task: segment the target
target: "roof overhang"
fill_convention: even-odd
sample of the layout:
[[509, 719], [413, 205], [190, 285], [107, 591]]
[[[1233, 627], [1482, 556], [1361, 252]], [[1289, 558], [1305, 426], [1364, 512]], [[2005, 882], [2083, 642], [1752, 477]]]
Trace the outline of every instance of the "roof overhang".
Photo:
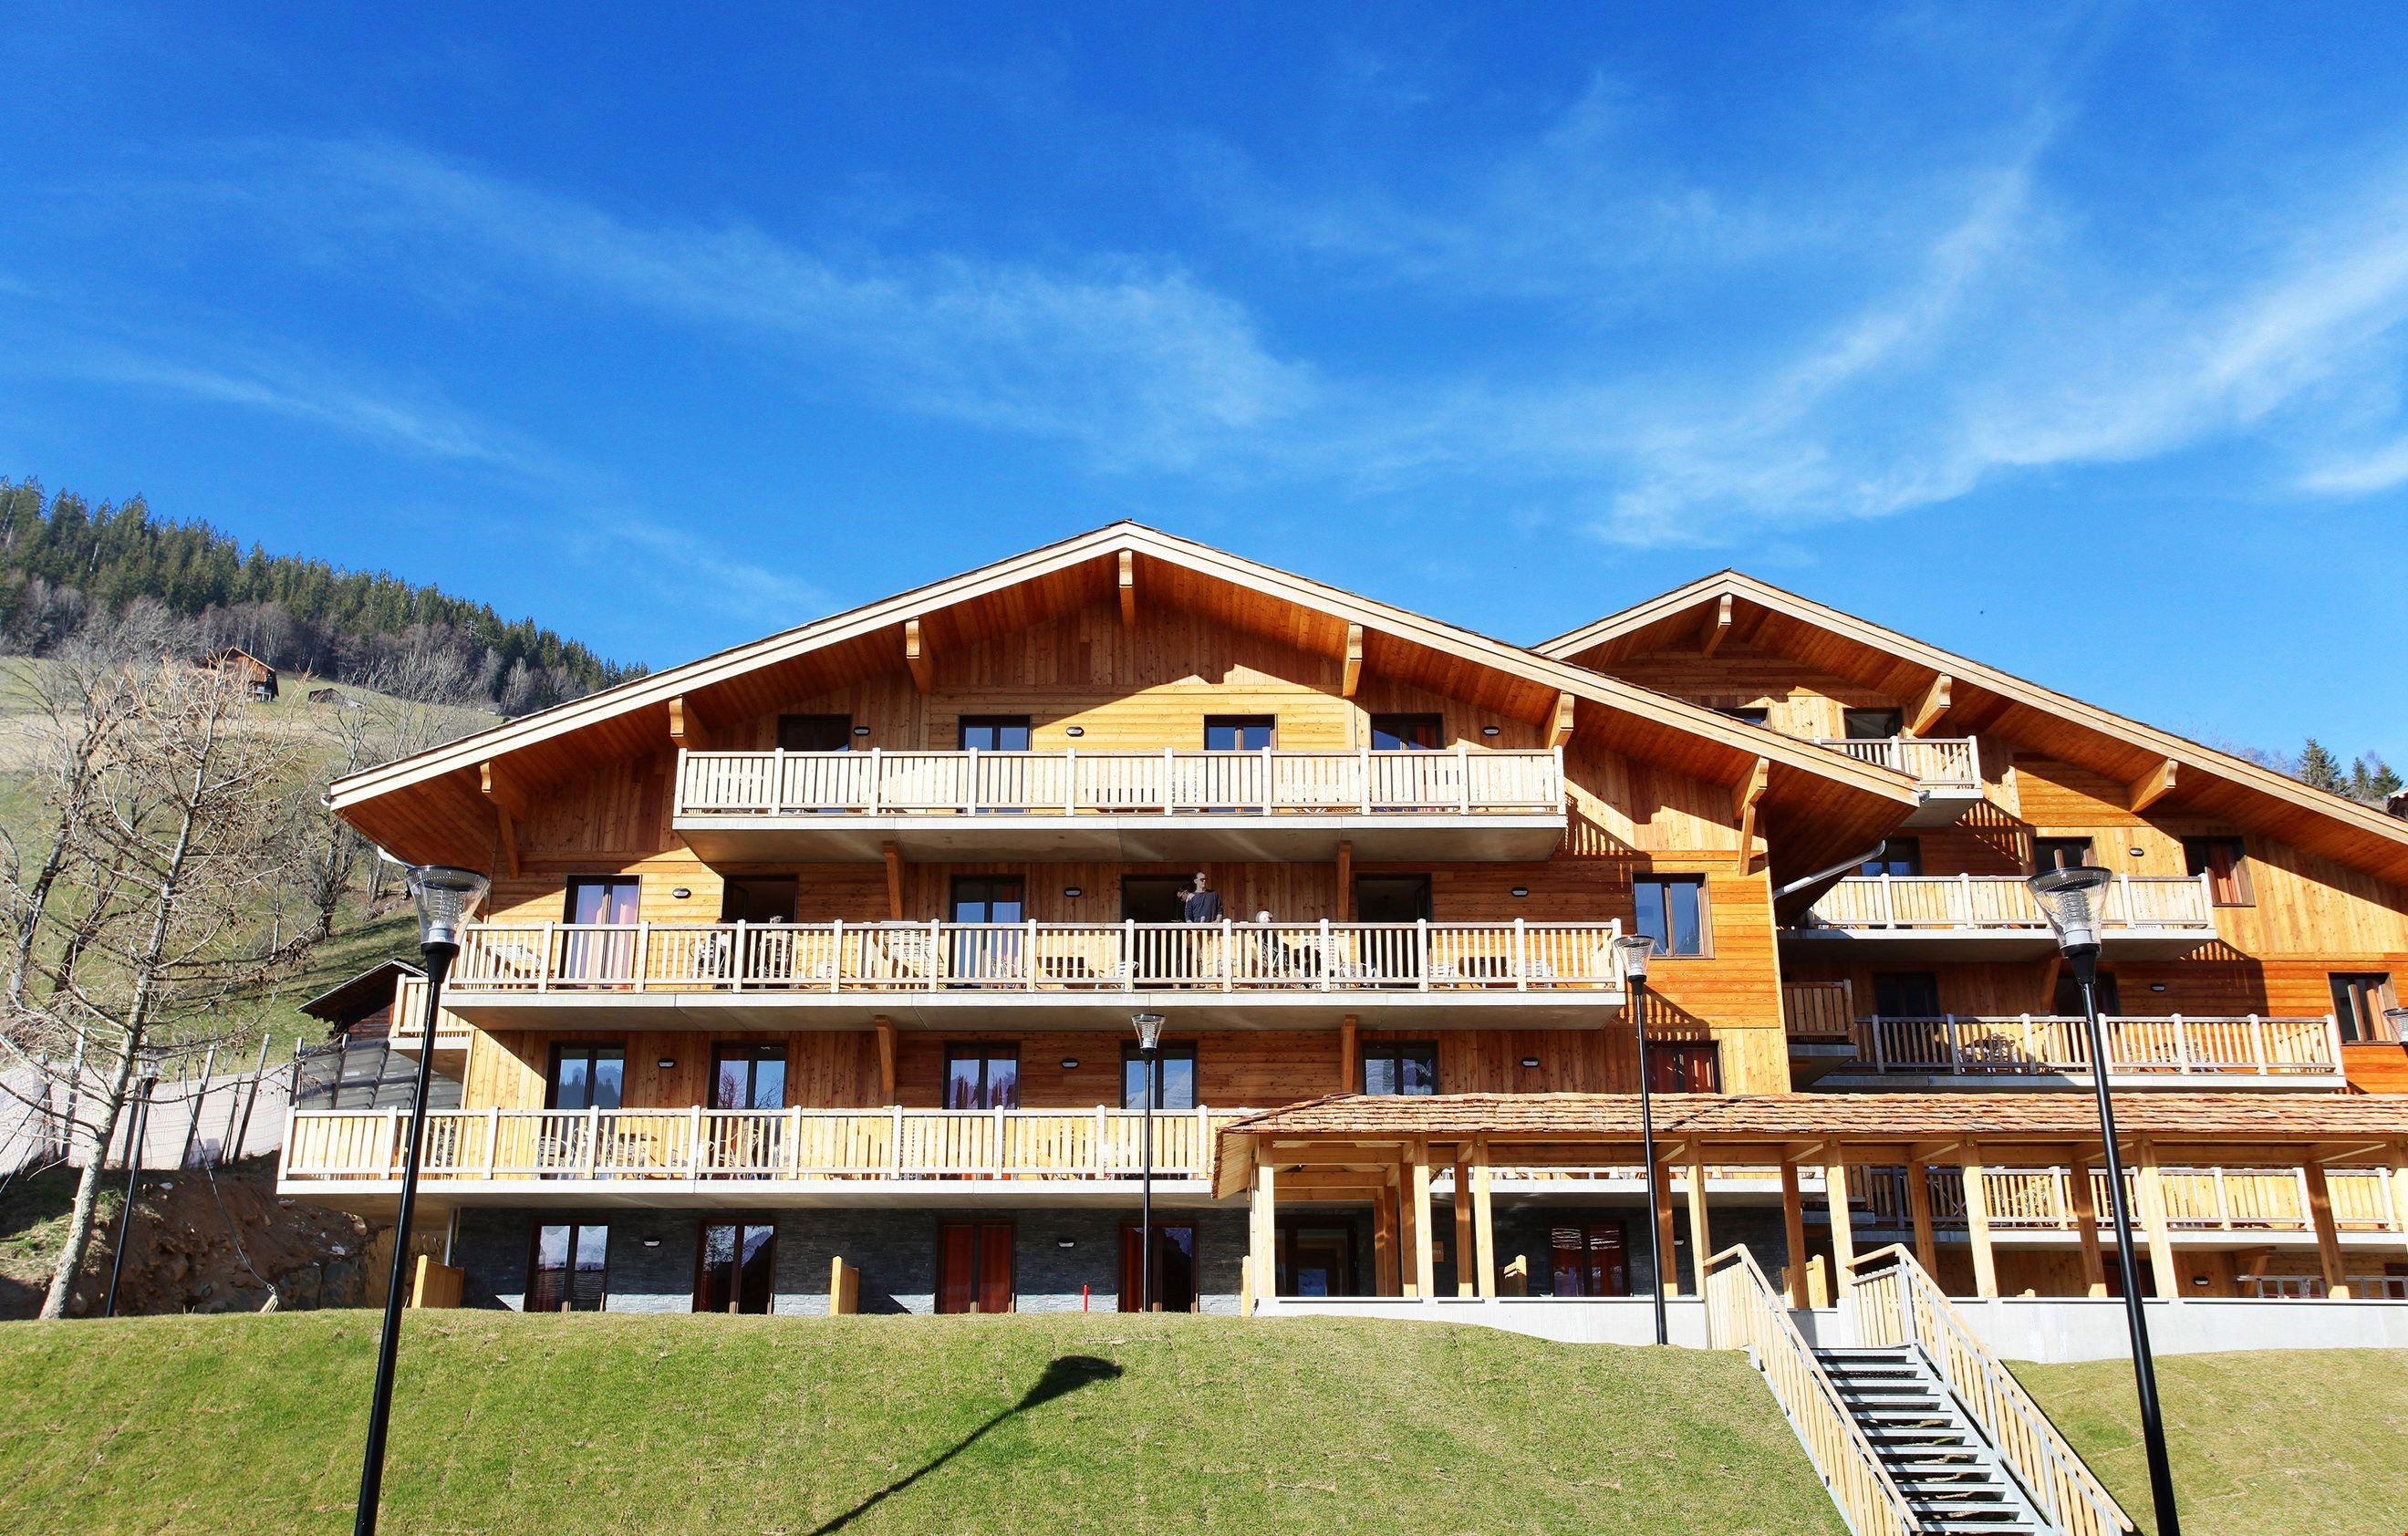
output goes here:
[[1130, 594], [1313, 652], [1341, 657], [1356, 647], [1365, 671], [1399, 677], [1520, 720], [1548, 722], [1567, 696], [1574, 702], [1572, 744], [1615, 753], [1698, 781], [1753, 790], [1756, 823], [1770, 836], [1775, 866], [1803, 873], [1873, 843], [1916, 808], [1916, 794], [1907, 779], [1588, 669], [1136, 524], [1124, 522], [607, 690], [336, 782], [328, 804], [373, 840], [404, 859], [484, 863], [493, 856], [494, 808], [620, 757], [662, 753], [671, 741], [671, 721], [754, 719], [788, 701], [904, 666], [907, 628], [924, 653], [941, 656], [986, 639]]
[[2300, 782], [2273, 770], [2118, 715], [1744, 575], [1726, 569], [1537, 645], [1538, 653], [1610, 672], [1617, 663], [1697, 638], [1728, 613], [1727, 639], [1780, 653], [1895, 697], [1932, 696], [1937, 680], [1948, 680], [1917, 734], [1930, 736], [1998, 735], [2127, 786], [2132, 802], [2153, 813], [2228, 820], [2393, 883], [2408, 884], [2408, 822]]

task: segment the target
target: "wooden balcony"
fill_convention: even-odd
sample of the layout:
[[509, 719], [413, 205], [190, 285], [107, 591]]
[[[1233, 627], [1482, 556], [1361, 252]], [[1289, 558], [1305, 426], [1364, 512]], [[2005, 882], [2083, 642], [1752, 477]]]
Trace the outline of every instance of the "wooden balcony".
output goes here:
[[890, 841], [913, 859], [994, 858], [1119, 861], [1330, 859], [1345, 840], [1361, 858], [1452, 860], [1546, 858], [1568, 827], [1561, 751], [1456, 750], [1450, 752], [1295, 751], [1025, 752], [680, 752], [672, 825], [705, 860], [836, 860], [878, 858]]
[[867, 1025], [873, 1018], [959, 1027], [968, 1020], [1125, 1030], [1131, 1011], [1170, 1012], [1182, 1025], [1247, 1027], [1333, 1026], [1342, 1013], [1446, 1012], [1452, 1025], [1592, 1024], [1625, 999], [1616, 923], [1253, 924], [1226, 921], [1215, 925], [1120, 924], [471, 925], [445, 992], [445, 1008], [470, 1023], [491, 1026], [602, 1020], [651, 1027], [796, 1027]]
[[[2041, 910], [2020, 876], [1906, 876], [1883, 874], [1842, 878], [1781, 936], [1784, 951], [1798, 956], [1829, 960], [1844, 954], [1886, 960], [2005, 959], [2042, 957], [2056, 951], [2056, 941]], [[2117, 875], [2108, 887], [2100, 940], [2108, 958], [2172, 958], [2188, 953], [2216, 938], [2212, 900], [2204, 877], [2157, 877]]]
[[[2033, 1087], [2064, 1087], [2066, 1078], [2086, 1078], [2094, 1069], [2086, 1022], [2078, 1017], [2022, 1014], [2000, 1016], [1870, 1017], [1854, 1021], [1854, 1060], [1823, 1081], [1825, 1086], [1918, 1089], [1954, 1086], [1993, 1091], [2028, 1078]], [[2344, 1082], [2340, 1038], [2334, 1018], [2214, 1015], [2105, 1016], [2111, 1080], [2120, 1086], [2226, 1090], [2255, 1087], [2291, 1090], [2340, 1087]]]
[[[2300, 1168], [2168, 1167], [2159, 1173], [2169, 1228], [2174, 1235], [2300, 1236], [2313, 1242], [2315, 1228], [2306, 1174]], [[2061, 1167], [1986, 1169], [1983, 1175], [1988, 1224], [1994, 1234], [2077, 1232], [2071, 1170]], [[2406, 1230], [2394, 1177], [2388, 1169], [2335, 1167], [2326, 1170], [2334, 1227], [2340, 1234], [2399, 1234]], [[1911, 1225], [1904, 1169], [1863, 1169], [1851, 1173], [1851, 1193], [1866, 1205], [1877, 1228], [1903, 1229]], [[1962, 1172], [1934, 1166], [1928, 1170], [1934, 1227], [1962, 1229], [1968, 1226]], [[2103, 1170], [2090, 1170], [2091, 1209], [2101, 1227], [2108, 1221], [2108, 1184]], [[2128, 1169], [2125, 1184], [2131, 1210], [2140, 1211], [2139, 1175]]]
[[1882, 739], [1813, 739], [1814, 744], [1860, 761], [1899, 772], [1914, 781], [1924, 804], [1904, 824], [1911, 828], [1951, 825], [1984, 797], [1977, 741], [1971, 738], [1899, 738]]
[[[872, 1198], [882, 1201], [1039, 1203], [1077, 1193], [1134, 1200], [1143, 1164], [1143, 1115], [1111, 1109], [953, 1111], [893, 1108], [718, 1111], [699, 1108], [568, 1111], [467, 1110], [432, 1113], [421, 1175], [429, 1192], [453, 1203], [810, 1204]], [[284, 1193], [386, 1198], [398, 1192], [409, 1116], [398, 1111], [295, 1111], [290, 1115], [279, 1182]], [[1153, 1168], [1158, 1194], [1197, 1196], [1209, 1189], [1218, 1128], [1249, 1110], [1159, 1112], [1154, 1118]]]

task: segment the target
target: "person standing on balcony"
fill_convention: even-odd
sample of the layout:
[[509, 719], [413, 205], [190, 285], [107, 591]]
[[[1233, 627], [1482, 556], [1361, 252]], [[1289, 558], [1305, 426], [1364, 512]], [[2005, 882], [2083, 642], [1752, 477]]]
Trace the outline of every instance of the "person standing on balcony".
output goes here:
[[1189, 924], [1205, 924], [1217, 923], [1223, 919], [1224, 911], [1220, 894], [1211, 889], [1207, 873], [1199, 870], [1195, 876], [1192, 888], [1182, 895], [1182, 920]]

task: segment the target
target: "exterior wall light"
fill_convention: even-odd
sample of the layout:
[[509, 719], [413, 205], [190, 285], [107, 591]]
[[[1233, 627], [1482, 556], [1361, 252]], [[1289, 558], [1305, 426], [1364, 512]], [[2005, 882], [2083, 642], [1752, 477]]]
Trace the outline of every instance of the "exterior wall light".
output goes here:
[[1073, 885], [1063, 887], [1062, 895], [1067, 898], [1076, 898], [1083, 896], [1083, 889], [1080, 886]]
[[858, 738], [866, 738], [871, 734], [871, 728], [866, 725], [853, 726], [852, 734]]
[[1065, 1057], [1060, 1060], [1061, 1069], [1067, 1070], [1077, 1069], [1081, 1064], [1080, 1058], [1074, 1057]]
[[1492, 724], [1480, 726], [1480, 734], [1486, 738], [1495, 738], [1501, 734], [1500, 727]]
[[1526, 898], [1529, 894], [1529, 888], [1525, 885], [1517, 885], [1511, 888], [1510, 895], [1516, 898]]
[[690, 898], [693, 893], [689, 887], [681, 886], [673, 888], [670, 894], [674, 899], [681, 901]]

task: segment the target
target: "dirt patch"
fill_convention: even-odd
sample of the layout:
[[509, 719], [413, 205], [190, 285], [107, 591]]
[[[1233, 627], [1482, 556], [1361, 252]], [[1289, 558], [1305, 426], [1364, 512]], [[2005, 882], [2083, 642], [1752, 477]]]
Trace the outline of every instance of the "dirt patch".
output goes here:
[[[274, 1194], [271, 1158], [256, 1158], [215, 1171], [214, 1183], [202, 1170], [147, 1173], [136, 1198], [118, 1302], [121, 1314], [259, 1311], [273, 1294], [280, 1309], [374, 1306], [384, 1300], [391, 1256], [391, 1227]], [[0, 1319], [36, 1314], [48, 1276], [48, 1257], [27, 1243], [0, 1278]], [[74, 1315], [96, 1315], [105, 1304], [116, 1231], [113, 1218], [96, 1229], [68, 1309]], [[39, 1198], [61, 1208], [72, 1195], [73, 1175], [64, 1169], [47, 1176]], [[439, 1247], [441, 1233], [422, 1230], [418, 1248]], [[45, 1223], [57, 1223], [56, 1213], [40, 1213]]]

